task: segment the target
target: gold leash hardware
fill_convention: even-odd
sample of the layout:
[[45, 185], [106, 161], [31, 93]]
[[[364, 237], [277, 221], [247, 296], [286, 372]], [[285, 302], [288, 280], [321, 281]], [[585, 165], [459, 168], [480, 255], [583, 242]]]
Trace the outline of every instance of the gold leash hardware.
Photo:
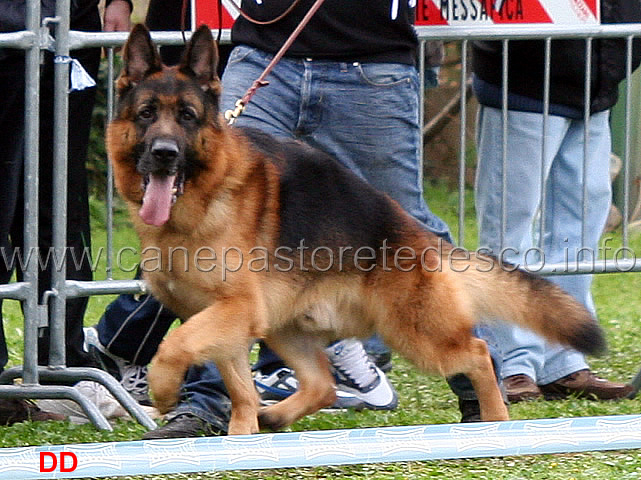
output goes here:
[[225, 111], [224, 116], [227, 121], [229, 125], [232, 125], [236, 120], [243, 112], [245, 108], [245, 103], [240, 99], [236, 101], [234, 110], [229, 110]]

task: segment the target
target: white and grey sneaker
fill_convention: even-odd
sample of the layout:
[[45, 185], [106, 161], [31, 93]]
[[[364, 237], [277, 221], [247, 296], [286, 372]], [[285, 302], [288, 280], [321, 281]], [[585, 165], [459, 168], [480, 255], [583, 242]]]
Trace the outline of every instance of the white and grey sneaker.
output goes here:
[[[259, 394], [262, 405], [270, 405], [283, 400], [297, 391], [299, 383], [295, 376], [295, 371], [287, 367], [282, 367], [269, 374], [264, 376], [259, 370], [254, 374], [254, 383]], [[333, 405], [323, 410], [334, 410], [352, 408], [360, 406], [360, 401], [353, 394], [337, 390], [337, 399]]]
[[280, 401], [288, 397], [297, 391], [298, 387], [298, 381], [294, 375], [294, 371], [287, 367], [281, 367], [269, 374], [264, 375], [258, 370], [254, 376], [254, 382], [261, 399], [261, 404], [266, 405], [272, 404]]
[[124, 361], [124, 363], [121, 367], [121, 377], [120, 382], [121, 384], [139, 404], [151, 406], [152, 404], [149, 394], [149, 386], [147, 378], [148, 371], [148, 367], [137, 365]]
[[[384, 374], [369, 358], [359, 340], [343, 340], [325, 349], [332, 365], [332, 369], [337, 383], [336, 401], [330, 409], [348, 409], [361, 410], [365, 409], [382, 410], [392, 410], [396, 408], [398, 402], [397, 393]], [[298, 381], [293, 370], [287, 367], [282, 367], [269, 374], [263, 375], [259, 370], [253, 378], [263, 405], [273, 404], [286, 398], [295, 392], [298, 388]]]
[[148, 367], [134, 364], [126, 360], [111, 353], [100, 343], [97, 330], [93, 327], [84, 328], [85, 341], [84, 346], [85, 350], [97, 361], [102, 369], [110, 374], [120, 382], [123, 387], [140, 405], [151, 406], [152, 404], [149, 394], [149, 388], [147, 378]]
[[351, 407], [357, 409], [392, 410], [396, 408], [398, 403], [397, 393], [381, 369], [374, 364], [365, 351], [361, 342], [355, 339], [344, 339], [326, 348], [325, 351], [330, 361], [336, 381], [338, 391], [350, 394], [358, 399], [359, 404]]

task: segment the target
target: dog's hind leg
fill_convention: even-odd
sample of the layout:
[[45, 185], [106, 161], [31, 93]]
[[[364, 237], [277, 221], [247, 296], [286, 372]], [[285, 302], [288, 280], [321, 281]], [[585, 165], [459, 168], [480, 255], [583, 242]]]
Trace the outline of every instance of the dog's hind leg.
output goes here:
[[[428, 372], [437, 372], [446, 377], [461, 373], [467, 375], [471, 382], [479, 401], [481, 413], [481, 419], [485, 421], [500, 421], [509, 419], [508, 412], [499, 389], [488, 347], [485, 341], [472, 335], [471, 329], [467, 330], [461, 329], [457, 334], [449, 336], [453, 332], [433, 331], [429, 334], [420, 328], [416, 328], [410, 337], [399, 340], [398, 329], [396, 337], [390, 338], [384, 337], [386, 342], [422, 370]], [[448, 322], [448, 318], [443, 318], [442, 322]]]
[[149, 375], [149, 381], [155, 404], [161, 412], [166, 412], [176, 403], [184, 376], [190, 365], [198, 365], [210, 360], [214, 362], [219, 370], [232, 402], [232, 412], [228, 430], [228, 434], [249, 434], [258, 432], [257, 412], [258, 406], [258, 398], [251, 376], [249, 361], [249, 346], [252, 341], [256, 324], [251, 320], [256, 316], [255, 304], [249, 297], [234, 298], [217, 302], [190, 318], [182, 325], [171, 332], [161, 344], [153, 360]]
[[498, 385], [487, 343], [473, 335], [473, 328], [478, 319], [477, 314], [461, 286], [458, 274], [446, 270], [442, 272], [428, 272], [422, 269], [417, 269], [400, 278], [395, 289], [386, 288], [384, 283], [375, 291], [387, 307], [377, 318], [376, 329], [388, 345], [416, 365], [421, 370], [446, 376], [462, 373], [468, 376], [479, 400], [482, 420], [489, 421], [507, 420], [509, 416]]
[[509, 415], [498, 385], [488, 347], [485, 341], [470, 335], [466, 349], [460, 353], [449, 356], [443, 363], [444, 372], [447, 377], [457, 373], [464, 373], [470, 380], [479, 401], [481, 418], [484, 421], [500, 421], [509, 420]]
[[323, 349], [327, 345], [320, 337], [308, 336], [303, 333], [287, 330], [282, 330], [265, 339], [268, 345], [284, 360], [288, 367], [293, 369], [299, 384], [298, 390], [289, 397], [275, 404], [260, 409], [259, 420], [261, 426], [274, 430], [279, 430], [293, 423], [304, 416], [315, 412], [334, 403], [336, 398], [334, 379], [329, 370], [329, 365], [327, 357]]

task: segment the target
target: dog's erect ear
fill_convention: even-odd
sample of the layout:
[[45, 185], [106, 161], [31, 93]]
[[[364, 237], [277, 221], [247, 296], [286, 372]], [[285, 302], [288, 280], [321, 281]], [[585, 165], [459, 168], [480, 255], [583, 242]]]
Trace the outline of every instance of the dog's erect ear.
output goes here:
[[206, 25], [202, 25], [193, 35], [187, 47], [180, 64], [179, 69], [182, 72], [195, 78], [204, 90], [210, 89], [215, 90], [219, 89], [219, 80], [217, 75], [218, 51], [210, 30]]
[[124, 66], [118, 82], [118, 88], [121, 89], [133, 86], [141, 81], [150, 74], [162, 70], [162, 63], [158, 52], [151, 39], [148, 29], [143, 24], [137, 24], [133, 28], [125, 45], [123, 57]]

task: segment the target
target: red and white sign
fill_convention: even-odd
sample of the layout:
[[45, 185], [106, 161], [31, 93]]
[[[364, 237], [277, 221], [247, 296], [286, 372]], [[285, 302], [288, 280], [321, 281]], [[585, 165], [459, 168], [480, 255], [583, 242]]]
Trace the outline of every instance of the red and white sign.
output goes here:
[[[191, 10], [192, 14], [192, 28], [195, 30], [199, 25], [206, 24], [212, 29], [219, 28], [218, 0], [192, 0]], [[230, 5], [230, 0], [222, 0], [223, 9], [222, 20], [222, 28], [229, 29], [238, 15], [237, 10]], [[240, 5], [240, 0], [235, 0], [235, 5]]]
[[[562, 25], [599, 24], [600, 0], [418, 0], [416, 7], [416, 25], [476, 25], [499, 24], [557, 24]], [[219, 28], [218, 0], [192, 0], [192, 25], [197, 26], [206, 24], [213, 28]], [[238, 14], [236, 9], [231, 5], [231, 1], [239, 4], [240, 0], [223, 0], [222, 28], [230, 28]]]
[[561, 25], [598, 24], [600, 16], [599, 0], [419, 0], [417, 4], [417, 25], [467, 25], [500, 24], [557, 24]]

